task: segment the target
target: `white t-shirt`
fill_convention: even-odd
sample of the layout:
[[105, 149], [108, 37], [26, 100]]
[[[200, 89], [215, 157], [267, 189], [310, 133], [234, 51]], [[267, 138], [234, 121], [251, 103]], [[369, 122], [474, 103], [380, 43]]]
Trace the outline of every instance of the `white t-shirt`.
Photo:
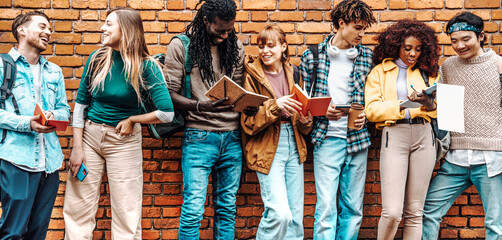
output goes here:
[[[41, 172], [45, 171], [46, 160], [45, 153], [45, 145], [44, 140], [45, 142], [44, 134], [40, 133], [39, 135], [38, 133], [39, 145], [39, 157], [38, 166], [32, 168], [25, 166], [19, 165], [15, 165], [18, 167], [23, 170], [31, 172]], [[33, 65], [29, 64], [32, 71], [33, 77], [33, 85], [35, 93], [35, 99], [38, 104], [41, 104], [41, 92], [40, 63]]]
[[[337, 104], [348, 104], [349, 99], [348, 92], [348, 85], [353, 68], [353, 64], [354, 60], [348, 58], [346, 53], [348, 49], [340, 49], [340, 54], [335, 57], [329, 56], [330, 60], [330, 64], [328, 76], [328, 88], [329, 94], [332, 98], [332, 103]], [[327, 131], [326, 136], [337, 137], [341, 138], [346, 139], [347, 133], [347, 116], [345, 116], [336, 121], [329, 121], [329, 123]]]

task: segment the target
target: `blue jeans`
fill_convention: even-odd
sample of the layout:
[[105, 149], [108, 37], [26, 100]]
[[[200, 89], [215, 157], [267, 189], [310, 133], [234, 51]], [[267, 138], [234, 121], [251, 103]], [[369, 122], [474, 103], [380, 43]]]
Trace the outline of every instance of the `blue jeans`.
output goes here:
[[0, 239], [45, 239], [49, 223], [59, 184], [59, 171], [47, 175], [45, 172], [29, 172], [22, 170], [8, 162], [4, 160], [0, 160], [0, 181], [1, 197], [2, 213], [0, 221]]
[[[320, 146], [316, 146], [314, 150], [314, 171], [317, 199], [315, 214], [314, 231], [314, 239], [319, 240], [330, 239], [357, 239], [360, 226], [362, 221], [363, 211], [363, 202], [365, 183], [368, 150], [365, 149], [359, 152], [349, 154], [346, 149], [347, 145], [346, 139], [331, 137], [326, 137]], [[339, 187], [340, 189], [337, 207], [337, 191]]]
[[239, 186], [242, 168], [242, 152], [239, 131], [214, 132], [190, 128], [185, 130], [182, 146], [182, 162], [183, 182], [184, 186], [183, 191], [183, 202], [180, 219], [180, 225], [178, 235], [180, 239], [199, 239], [199, 233], [200, 223], [203, 217], [209, 175], [212, 171], [213, 198], [214, 204], [214, 224], [213, 231], [214, 239], [234, 239], [235, 220], [236, 210], [236, 196]]
[[257, 173], [260, 184], [261, 194], [265, 209], [257, 231], [256, 240], [283, 239], [297, 239], [301, 240], [304, 238], [303, 227], [304, 187], [304, 179], [303, 164], [300, 163], [294, 132], [291, 124], [282, 124], [281, 127], [279, 141], [275, 156], [273, 160], [269, 174]]
[[423, 217], [423, 239], [437, 239], [439, 233], [441, 220], [458, 197], [468, 188], [474, 184], [482, 201], [485, 214], [486, 239], [502, 239], [502, 206], [500, 202], [502, 198], [502, 173], [493, 177], [488, 177], [487, 172], [487, 167], [485, 164], [479, 165], [473, 165], [469, 167], [464, 167], [453, 164], [446, 161], [442, 166], [435, 178], [433, 180], [429, 188], [424, 208]]

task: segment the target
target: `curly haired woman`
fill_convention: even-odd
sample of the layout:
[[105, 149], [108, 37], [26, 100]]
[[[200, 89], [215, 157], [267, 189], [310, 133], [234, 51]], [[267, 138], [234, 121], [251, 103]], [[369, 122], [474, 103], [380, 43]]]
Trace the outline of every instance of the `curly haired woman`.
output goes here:
[[[424, 203], [431, 176], [435, 163], [435, 154], [434, 138], [429, 119], [436, 117], [436, 105], [433, 95], [427, 95], [423, 89], [427, 87], [426, 81], [432, 86], [438, 79], [438, 46], [437, 39], [432, 29], [423, 23], [413, 20], [402, 20], [387, 28], [378, 38], [378, 44], [375, 48], [373, 60], [377, 65], [368, 76], [365, 88], [365, 110], [368, 120], [376, 123], [377, 129], [382, 129], [382, 136], [380, 158], [380, 168], [382, 203], [382, 211], [378, 229], [378, 239], [393, 239], [403, 215], [404, 218], [403, 239], [421, 239], [422, 233], [422, 215]], [[398, 104], [407, 99], [422, 104], [417, 108], [403, 108]]]

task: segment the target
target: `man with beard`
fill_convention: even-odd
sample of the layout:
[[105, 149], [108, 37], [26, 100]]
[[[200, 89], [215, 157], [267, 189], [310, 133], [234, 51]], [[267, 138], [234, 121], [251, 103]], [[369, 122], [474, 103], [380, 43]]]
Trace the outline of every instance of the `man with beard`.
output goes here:
[[185, 51], [181, 40], [177, 38], [173, 39], [168, 48], [165, 63], [169, 80], [168, 85], [175, 108], [187, 110], [186, 125], [182, 146], [183, 200], [178, 237], [182, 239], [199, 239], [199, 233], [200, 223], [203, 217], [209, 174], [212, 173], [212, 178], [214, 206], [214, 221], [213, 234], [215, 239], [234, 239], [234, 230], [236, 210], [236, 196], [239, 186], [242, 167], [242, 153], [239, 126], [240, 114], [232, 110], [233, 106], [222, 104], [226, 98], [214, 102], [204, 95], [224, 74], [240, 85], [243, 73], [244, 49], [242, 44], [235, 35], [234, 26], [236, 11], [236, 3], [232, 0], [201, 0], [196, 8], [200, 7], [193, 21], [189, 24], [185, 33], [190, 40], [189, 53], [194, 65], [190, 73], [191, 98], [187, 98], [181, 95], [185, 80]]
[[[70, 108], [67, 102], [63, 76], [61, 68], [40, 56], [41, 51], [46, 50], [51, 34], [49, 19], [43, 12], [30, 12], [16, 16], [12, 25], [12, 32], [18, 43], [18, 47], [10, 50], [9, 55], [12, 59], [17, 70], [17, 74], [13, 78], [12, 95], [8, 94], [8, 97], [0, 109], [0, 128], [2, 139], [0, 143], [0, 192], [2, 212], [0, 220], [0, 239], [45, 239], [53, 206], [59, 186], [59, 169], [64, 158], [58, 138], [54, 127], [44, 126], [38, 123], [39, 116], [33, 116], [36, 104], [40, 105], [47, 119], [69, 120]], [[4, 72], [9, 70], [11, 66], [0, 61], [0, 86], [3, 86]], [[8, 87], [1, 90], [8, 92]]]

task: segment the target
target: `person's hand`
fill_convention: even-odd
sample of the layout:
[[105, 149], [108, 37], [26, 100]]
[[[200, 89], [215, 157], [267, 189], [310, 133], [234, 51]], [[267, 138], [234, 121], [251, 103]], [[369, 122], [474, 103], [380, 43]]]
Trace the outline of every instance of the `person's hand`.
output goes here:
[[36, 132], [39, 133], [48, 133], [53, 132], [57, 129], [55, 127], [51, 126], [47, 126], [41, 125], [38, 121], [40, 117], [39, 115], [35, 116], [30, 119], [30, 124], [31, 130]]
[[355, 120], [354, 121], [354, 125], [357, 129], [355, 130], [361, 130], [363, 128], [366, 121], [365, 113], [364, 112], [361, 114], [359, 114], [357, 119]]
[[71, 172], [72, 177], [76, 177], [77, 174], [82, 163], [85, 165], [85, 157], [83, 149], [80, 147], [74, 147], [72, 150], [68, 166], [68, 168]]
[[299, 119], [301, 123], [305, 124], [311, 121], [312, 121], [313, 118], [311, 112], [309, 111], [307, 111], [307, 114], [309, 115], [305, 116], [304, 115], [300, 113], [301, 114], [297, 114], [299, 115]]
[[50, 111], [44, 111], [44, 113], [45, 117], [49, 120], [53, 120], [55, 119], [54, 114]]
[[131, 118], [127, 118], [119, 122], [119, 123], [116, 127], [115, 131], [122, 137], [128, 137], [132, 134], [134, 127], [134, 123], [129, 119]]
[[251, 117], [256, 115], [259, 109], [258, 107], [252, 107], [248, 106], [250, 107], [246, 107], [243, 111], [244, 114]]
[[327, 111], [326, 115], [329, 120], [332, 120], [337, 121], [342, 117], [348, 115], [341, 110], [337, 109], [335, 104], [330, 104]]
[[436, 93], [436, 91], [434, 91], [431, 95], [427, 95], [424, 89], [422, 92], [420, 95], [418, 91], [413, 91], [409, 97], [408, 95], [408, 98], [410, 101], [417, 102], [424, 106], [425, 107], [427, 111], [432, 111], [436, 109], [436, 104], [434, 101]]
[[287, 117], [293, 116], [291, 115], [295, 112], [299, 113], [297, 111], [303, 109], [301, 108], [302, 104], [298, 101], [292, 98], [293, 94], [289, 95], [286, 95], [276, 99], [276, 103], [283, 113], [284, 112]]
[[229, 99], [227, 96], [216, 101], [209, 100], [201, 101], [199, 103], [199, 111], [204, 112], [219, 112], [230, 111], [232, 110], [234, 106], [232, 105], [222, 104]]

